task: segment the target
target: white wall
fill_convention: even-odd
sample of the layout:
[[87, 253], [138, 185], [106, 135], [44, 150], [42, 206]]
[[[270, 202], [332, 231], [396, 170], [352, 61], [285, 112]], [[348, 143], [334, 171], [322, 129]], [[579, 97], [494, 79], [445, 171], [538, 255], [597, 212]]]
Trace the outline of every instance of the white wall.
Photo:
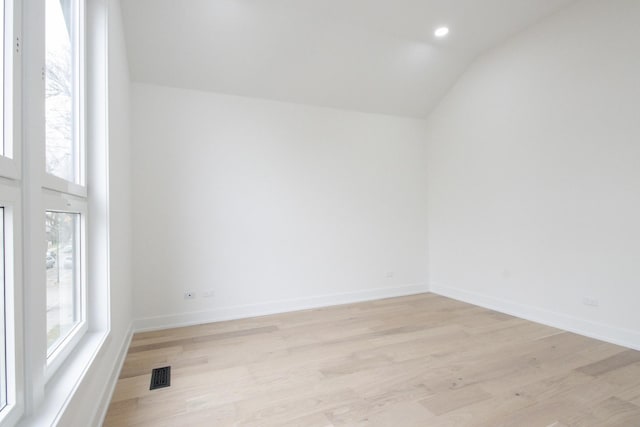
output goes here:
[[[425, 121], [344, 111], [139, 84], [133, 84], [133, 141], [135, 314], [139, 329], [206, 321], [422, 291], [426, 282], [425, 125]], [[183, 300], [183, 291], [196, 291], [196, 300]], [[204, 290], [214, 290], [214, 298], [203, 298]]]
[[[434, 291], [640, 348], [640, 111], [640, 2], [633, 0], [597, 1], [582, 1], [544, 21], [477, 61], [429, 119], [428, 183], [429, 207], [428, 213], [430, 285]], [[599, 308], [583, 305], [583, 297], [599, 300]]]

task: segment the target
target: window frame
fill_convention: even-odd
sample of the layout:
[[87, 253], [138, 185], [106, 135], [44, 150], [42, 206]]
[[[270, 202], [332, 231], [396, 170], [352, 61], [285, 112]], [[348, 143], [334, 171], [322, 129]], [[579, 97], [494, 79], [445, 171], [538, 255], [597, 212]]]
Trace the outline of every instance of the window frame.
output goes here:
[[24, 389], [25, 385], [24, 370], [25, 357], [24, 344], [23, 266], [22, 259], [23, 254], [22, 203], [23, 199], [22, 172], [22, 46], [21, 38], [22, 24], [22, 6], [20, 0], [2, 0], [4, 27], [2, 48], [3, 60], [0, 64], [3, 68], [3, 96], [0, 102], [3, 102], [2, 129], [2, 137], [3, 153], [0, 157], [0, 205], [4, 210], [4, 240], [0, 243], [4, 245], [4, 312], [6, 405], [0, 411], [0, 424], [15, 424], [24, 413]]
[[[76, 164], [76, 183], [46, 172], [46, 110], [43, 110], [44, 139], [41, 148], [44, 155], [40, 178], [40, 187], [42, 206], [42, 235], [46, 237], [45, 222], [45, 212], [50, 211], [74, 213], [80, 214], [80, 230], [79, 243], [80, 247], [79, 268], [79, 309], [80, 321], [50, 354], [45, 342], [45, 355], [44, 382], [47, 383], [79, 344], [88, 330], [87, 293], [88, 288], [87, 257], [88, 203], [86, 181], [87, 147], [86, 148], [85, 128], [87, 115], [86, 106], [86, 30], [86, 0], [72, 0], [71, 4], [74, 9], [74, 24], [78, 26], [77, 31], [73, 31], [74, 37], [72, 41], [73, 51], [72, 59], [75, 78], [73, 82], [75, 88], [73, 101], [74, 129], [74, 153], [77, 153]], [[44, 273], [38, 276], [46, 282], [46, 266], [43, 258], [41, 265]], [[42, 61], [46, 68], [46, 42], [43, 46]], [[44, 14], [46, 12], [46, 0], [42, 4]], [[43, 78], [43, 87], [46, 92], [46, 82]], [[42, 102], [46, 93], [42, 92]], [[46, 318], [44, 324], [46, 338]], [[44, 299], [45, 303], [47, 297], [45, 292]], [[41, 32], [45, 33], [44, 26]]]
[[21, 234], [22, 230], [21, 213], [21, 195], [19, 187], [14, 183], [0, 180], [0, 205], [4, 210], [4, 253], [5, 331], [6, 371], [6, 404], [0, 411], [0, 424], [5, 423], [9, 424], [14, 423], [20, 418], [23, 412], [23, 390], [24, 386], [23, 367], [24, 356], [22, 308], [22, 277], [21, 273], [22, 265], [22, 245]]
[[[42, 188], [87, 198], [86, 179], [87, 152], [86, 141], [86, 122], [87, 118], [86, 87], [86, 0], [71, 0], [71, 4], [74, 9], [74, 23], [78, 25], [77, 31], [73, 33], [74, 37], [72, 41], [73, 51], [72, 58], [73, 72], [76, 77], [73, 82], [74, 86], [73, 112], [75, 118], [73, 131], [74, 137], [74, 152], [78, 156], [74, 160], [77, 170], [76, 181], [70, 181], [57, 176], [46, 171], [46, 133], [45, 137], [45, 165], [42, 175]], [[45, 44], [45, 64], [46, 68], [46, 42]], [[43, 10], [46, 14], [46, 4]]]
[[[78, 344], [88, 329], [87, 312], [87, 304], [88, 300], [87, 293], [88, 286], [87, 277], [87, 261], [88, 257], [87, 250], [88, 246], [87, 241], [87, 201], [71, 195], [62, 194], [62, 195], [47, 191], [44, 197], [44, 206], [42, 226], [45, 234], [45, 212], [49, 211], [65, 213], [79, 214], [79, 236], [77, 236], [79, 255], [77, 259], [78, 264], [76, 274], [79, 307], [78, 308], [79, 321], [50, 354], [46, 354], [45, 382], [50, 378]], [[45, 270], [46, 279], [46, 266], [43, 258], [42, 266]], [[43, 255], [47, 254], [45, 249]], [[47, 297], [45, 293], [45, 302]]]
[[[45, 86], [43, 70], [46, 60], [45, 31], [45, 0], [2, 0], [13, 5], [13, 34], [4, 41], [14, 50], [11, 57], [13, 82], [12, 158], [0, 156], [0, 187], [13, 189], [16, 202], [13, 208], [14, 217], [15, 323], [15, 370], [15, 405], [0, 412], [0, 425], [12, 426], [20, 422], [25, 414], [29, 414], [29, 422], [41, 425], [54, 425], [88, 369], [101, 355], [101, 350], [110, 337], [109, 244], [108, 153], [108, 86], [107, 3], [103, 0], [78, 0], [80, 31], [79, 36], [82, 74], [79, 78], [82, 85], [80, 126], [81, 134], [79, 175], [80, 184], [67, 181], [46, 173], [45, 118]], [[81, 214], [82, 246], [83, 293], [81, 303], [82, 326], [77, 326], [58, 349], [47, 358], [46, 307], [46, 231], [45, 214], [46, 210], [67, 211]], [[88, 182], [92, 191], [87, 191]]]
[[4, 154], [0, 156], [0, 176], [17, 181], [21, 178], [21, 128], [21, 66], [20, 56], [21, 50], [21, 8], [16, 6], [17, 0], [3, 0], [4, 14], [3, 60], [0, 65], [4, 69], [3, 92], [4, 96], [0, 101], [4, 104], [2, 121], [3, 137], [1, 142]]

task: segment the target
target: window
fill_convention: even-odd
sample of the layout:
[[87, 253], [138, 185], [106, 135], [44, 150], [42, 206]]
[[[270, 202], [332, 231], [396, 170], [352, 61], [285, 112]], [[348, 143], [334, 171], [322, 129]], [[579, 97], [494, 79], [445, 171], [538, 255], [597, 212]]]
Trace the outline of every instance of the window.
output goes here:
[[47, 272], [46, 292], [47, 312], [47, 355], [51, 355], [81, 322], [82, 318], [80, 310], [83, 292], [81, 276], [81, 252], [80, 247], [81, 229], [80, 214], [74, 213], [47, 211], [46, 216], [47, 251], [45, 258], [45, 265]]
[[[7, 375], [6, 352], [6, 335], [5, 308], [5, 293], [0, 291], [0, 412], [7, 404]], [[4, 207], [0, 207], [0, 283], [2, 286], [2, 290], [4, 290], [6, 285], [5, 274], [5, 234], [4, 230], [5, 222], [5, 216]]]
[[2, 64], [0, 64], [0, 96], [0, 134], [2, 138], [0, 142], [0, 176], [11, 179], [20, 179], [19, 154], [18, 150], [14, 149], [15, 138], [14, 129], [14, 121], [18, 105], [15, 101], [14, 93], [19, 81], [14, 79], [15, 69], [13, 42], [15, 32], [13, 2], [9, 0], [0, 1], [0, 33], [2, 37]]
[[19, 33], [21, 18], [18, 0], [0, 0], [0, 48], [2, 52], [2, 60], [0, 64], [0, 307], [0, 423], [14, 424], [22, 413], [22, 402], [18, 392], [23, 385], [22, 356], [23, 348], [21, 344], [23, 336], [21, 274], [21, 204], [20, 129], [20, 113], [21, 107], [20, 88]]
[[46, 338], [48, 377], [54, 372], [86, 329], [85, 315], [86, 287], [84, 260], [86, 256], [83, 249], [85, 239], [83, 223], [86, 212], [86, 189], [84, 185], [84, 140], [82, 131], [84, 118], [83, 86], [82, 82], [84, 69], [82, 52], [83, 4], [82, 0], [45, 0], [45, 70], [44, 117], [45, 157], [43, 189], [46, 249], [44, 264], [46, 271]]
[[13, 36], [15, 32], [13, 2], [9, 0], [0, 0], [0, 36], [2, 52], [2, 63], [0, 63], [0, 145], [0, 176], [11, 179], [20, 179], [19, 173], [20, 169], [18, 160], [19, 154], [14, 148], [15, 137], [14, 132], [14, 119], [17, 114], [17, 106], [14, 102], [14, 85], [16, 88], [18, 83], [14, 77], [14, 62]]
[[[2, 127], [2, 142], [0, 145], [0, 155], [5, 156], [5, 147], [4, 120], [4, 106], [5, 102], [4, 89], [5, 84], [4, 71], [4, 57], [7, 55], [4, 55], [4, 48], [3, 51], [3, 66], [0, 67], [0, 82], [3, 82], [0, 85], [0, 117], [2, 117], [3, 124]], [[0, 7], [0, 28], [1, 46], [5, 47], [5, 12], [4, 1]]]
[[[0, 70], [0, 425], [16, 425], [26, 411], [33, 416], [38, 413], [52, 422], [42, 422], [42, 426], [52, 424], [58, 408], [63, 408], [87, 365], [108, 334], [108, 308], [101, 309], [109, 297], [107, 276], [101, 269], [106, 256], [93, 260], [91, 271], [87, 269], [88, 255], [106, 253], [108, 247], [97, 245], [87, 252], [87, 234], [106, 239], [98, 225], [107, 206], [106, 160], [100, 154], [106, 150], [105, 112], [106, 104], [106, 29], [106, 11], [104, 3], [82, 0], [0, 0], [0, 35], [3, 57]], [[92, 167], [86, 168], [87, 154], [84, 138], [85, 106], [85, 6], [93, 7], [90, 43], [94, 54], [90, 59], [92, 99], [90, 113], [95, 126], [90, 129], [92, 142], [98, 147], [90, 159]], [[23, 27], [31, 42], [23, 50], [21, 36]], [[87, 197], [87, 171], [94, 189], [92, 197]], [[96, 212], [97, 222], [87, 217], [90, 203], [92, 212]], [[28, 149], [22, 150], [22, 139]]]
[[78, 1], [72, 0], [45, 0], [45, 108], [46, 172], [71, 183], [82, 184], [81, 169], [82, 163], [81, 148], [81, 79], [82, 73], [79, 37], [80, 25]]

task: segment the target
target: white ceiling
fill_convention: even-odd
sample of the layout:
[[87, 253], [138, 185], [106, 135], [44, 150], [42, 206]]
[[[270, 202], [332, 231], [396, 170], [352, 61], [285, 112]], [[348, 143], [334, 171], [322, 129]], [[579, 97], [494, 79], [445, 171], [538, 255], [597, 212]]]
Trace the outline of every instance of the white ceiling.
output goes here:
[[[133, 79], [140, 82], [369, 112], [421, 117], [425, 117], [477, 55], [574, 0], [122, 0], [130, 66]], [[452, 33], [444, 40], [435, 40], [433, 30], [440, 25], [449, 25]]]

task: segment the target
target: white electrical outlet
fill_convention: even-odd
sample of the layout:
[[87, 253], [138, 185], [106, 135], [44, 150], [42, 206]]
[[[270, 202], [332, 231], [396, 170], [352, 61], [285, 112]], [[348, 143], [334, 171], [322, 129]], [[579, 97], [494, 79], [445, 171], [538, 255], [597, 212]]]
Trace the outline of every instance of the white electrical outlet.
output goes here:
[[583, 297], [583, 304], [587, 306], [594, 307], [598, 307], [599, 305], [599, 303], [597, 299], [588, 297]]
[[214, 290], [210, 289], [206, 289], [208, 290], [204, 290], [202, 294], [203, 298], [210, 298], [214, 297]]
[[184, 294], [184, 299], [195, 299], [196, 297], [196, 296], [195, 292], [189, 291], [185, 291]]
[[394, 272], [392, 271], [388, 271], [390, 272], [386, 272], [385, 277], [389, 279], [394, 277]]

